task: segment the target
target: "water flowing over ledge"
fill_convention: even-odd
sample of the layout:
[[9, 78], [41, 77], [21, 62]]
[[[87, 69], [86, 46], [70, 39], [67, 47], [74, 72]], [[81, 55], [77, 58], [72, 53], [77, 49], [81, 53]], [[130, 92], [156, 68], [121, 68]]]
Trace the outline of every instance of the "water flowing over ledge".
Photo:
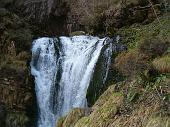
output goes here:
[[94, 70], [98, 61], [99, 57], [102, 56], [105, 64], [101, 67], [105, 68], [101, 76], [102, 80], [100, 83], [102, 85], [105, 83], [107, 76], [111, 60], [112, 48], [112, 39], [108, 38], [99, 39], [98, 37], [86, 36], [73, 36], [75, 37], [70, 37], [50, 38], [46, 38], [46, 37], [38, 39], [33, 42], [32, 52], [32, 56], [31, 69], [32, 74], [35, 78], [37, 101], [39, 109], [38, 127], [55, 127], [56, 122], [60, 117], [65, 115], [72, 109], [78, 107], [87, 107], [87, 101], [86, 96], [89, 85], [93, 76]]

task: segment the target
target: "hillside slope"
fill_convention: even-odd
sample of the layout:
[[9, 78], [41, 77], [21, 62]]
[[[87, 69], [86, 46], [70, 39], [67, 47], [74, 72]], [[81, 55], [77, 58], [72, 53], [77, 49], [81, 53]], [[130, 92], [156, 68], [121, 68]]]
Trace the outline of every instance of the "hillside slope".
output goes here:
[[117, 33], [123, 37], [121, 41], [130, 46], [129, 47], [128, 51], [120, 53], [116, 58], [115, 63], [112, 64], [113, 68], [117, 68], [124, 78], [124, 81], [112, 85], [103, 93], [92, 107], [87, 109], [75, 109], [66, 116], [60, 119], [58, 123], [57, 127], [133, 127], [170, 127], [170, 49], [170, 14], [168, 13], [163, 16], [159, 18], [161, 25], [156, 19], [154, 22], [147, 25], [134, 25], [120, 29]]

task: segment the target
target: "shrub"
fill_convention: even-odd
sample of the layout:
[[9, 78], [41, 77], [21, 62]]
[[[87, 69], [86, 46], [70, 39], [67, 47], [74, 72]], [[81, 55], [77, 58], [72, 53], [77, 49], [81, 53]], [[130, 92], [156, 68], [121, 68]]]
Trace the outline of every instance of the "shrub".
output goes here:
[[170, 55], [167, 55], [160, 58], [156, 58], [153, 62], [153, 65], [155, 68], [156, 69], [160, 72], [163, 73], [170, 73]]
[[145, 70], [149, 69], [149, 66], [146, 61], [143, 60], [143, 56], [141, 56], [138, 52], [134, 51], [129, 51], [131, 52], [125, 53], [125, 52], [120, 54], [115, 60], [115, 65], [114, 65], [123, 75], [127, 76], [131, 76], [137, 74], [141, 74]]
[[169, 46], [170, 46], [170, 43], [166, 41], [160, 40], [162, 39], [154, 38], [150, 38], [152, 39], [147, 39], [143, 41], [144, 42], [140, 44], [139, 48], [139, 52], [144, 54], [148, 56], [150, 58], [155, 58], [162, 55], [167, 51]]
[[6, 125], [10, 127], [26, 127], [26, 123], [27, 124], [29, 120], [27, 116], [23, 113], [9, 113], [7, 116], [6, 121]]

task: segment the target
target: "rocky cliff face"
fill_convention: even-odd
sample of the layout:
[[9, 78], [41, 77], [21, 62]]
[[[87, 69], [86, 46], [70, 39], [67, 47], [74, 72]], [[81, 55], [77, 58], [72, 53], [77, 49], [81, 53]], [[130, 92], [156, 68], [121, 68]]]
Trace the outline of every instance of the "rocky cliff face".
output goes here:
[[[161, 14], [160, 10], [165, 8], [160, 5], [165, 5], [165, 2], [157, 0], [151, 1], [151, 3], [146, 0], [132, 0], [134, 1], [128, 0], [124, 1], [114, 0], [113, 1], [107, 0], [99, 0], [101, 1], [96, 0], [90, 1], [92, 0], [24, 0], [26, 1], [20, 0], [10, 0], [7, 2], [2, 2], [4, 6], [9, 8], [17, 13], [26, 19], [32, 24], [38, 24], [41, 29], [45, 30], [47, 35], [66, 34], [79, 30], [85, 31], [91, 34], [113, 34], [117, 28], [130, 25], [134, 23], [148, 23], [153, 21], [156, 17], [156, 16]], [[151, 5], [155, 6], [153, 11], [153, 9]], [[157, 13], [155, 16], [155, 11]]]

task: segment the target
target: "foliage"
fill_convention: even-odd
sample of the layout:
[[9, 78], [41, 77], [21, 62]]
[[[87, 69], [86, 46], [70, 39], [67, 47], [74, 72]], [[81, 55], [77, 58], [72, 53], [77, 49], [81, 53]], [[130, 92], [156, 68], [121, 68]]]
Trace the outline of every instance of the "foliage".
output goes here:
[[119, 55], [118, 56], [115, 61], [115, 67], [121, 72], [125, 75], [128, 76], [135, 76], [135, 75], [145, 71], [145, 70], [149, 69], [149, 66], [146, 61], [143, 60], [143, 59], [138, 52], [134, 50], [135, 51], [131, 50], [133, 51], [130, 51], [126, 53], [124, 52]]
[[159, 17], [161, 24], [156, 20], [155, 21], [151, 23], [146, 25], [138, 24], [133, 24], [132, 26], [128, 27], [124, 27], [118, 30], [116, 34], [121, 36], [123, 37], [122, 42], [123, 40], [123, 43], [127, 44], [130, 49], [138, 49], [138, 48], [144, 40], [146, 40], [150, 38], [158, 38], [164, 41], [165, 40], [170, 40], [170, 13], [166, 13], [168, 14], [165, 14], [161, 17]]
[[139, 52], [142, 54], [144, 54], [150, 58], [154, 58], [162, 55], [167, 51], [168, 47], [170, 47], [170, 43], [166, 41], [164, 41], [158, 38], [152, 38], [150, 39], [146, 39], [140, 44], [139, 48]]
[[134, 101], [136, 98], [137, 100], [137, 98], [139, 95], [136, 91], [132, 89], [133, 90], [129, 90], [129, 93], [127, 95], [127, 100], [130, 102]]
[[26, 113], [9, 113], [7, 116], [6, 121], [6, 125], [10, 127], [26, 127], [26, 123], [27, 124], [29, 120], [28, 117], [24, 114]]
[[170, 73], [170, 56], [168, 55], [158, 58], [154, 59], [153, 64], [153, 65], [155, 68], [156, 69], [160, 72], [163, 73]]

